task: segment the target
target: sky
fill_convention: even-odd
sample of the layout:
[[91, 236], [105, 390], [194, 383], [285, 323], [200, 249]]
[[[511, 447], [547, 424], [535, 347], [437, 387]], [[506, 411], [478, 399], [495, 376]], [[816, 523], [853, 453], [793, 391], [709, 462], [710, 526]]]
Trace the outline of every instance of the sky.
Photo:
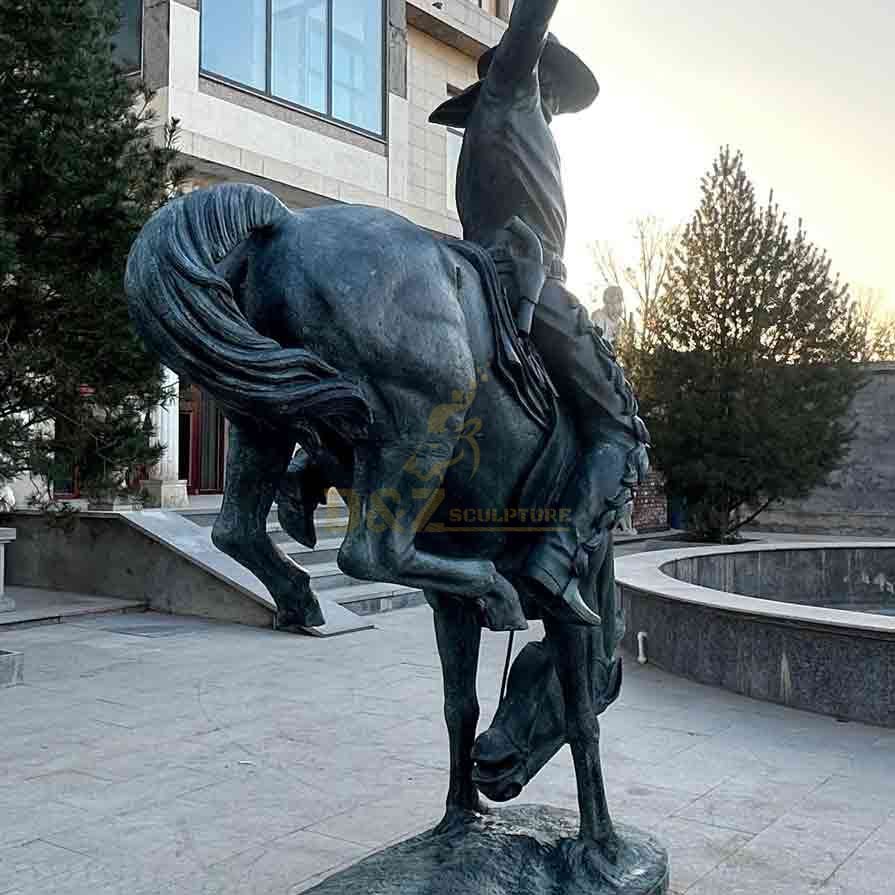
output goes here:
[[569, 216], [570, 284], [583, 299], [594, 276], [586, 245], [596, 239], [629, 246], [632, 219], [654, 214], [670, 224], [689, 220], [700, 199], [700, 180], [724, 143], [743, 151], [745, 168], [762, 203], [770, 191], [794, 225], [801, 216], [809, 239], [832, 257], [832, 271], [854, 286], [882, 290], [885, 310], [895, 311], [895, 8], [895, 0], [775, 0], [683, 0], [677, 4], [662, 0], [561, 0], [551, 29], [589, 64], [600, 81], [601, 95], [587, 112], [558, 118], [554, 126], [563, 161]]

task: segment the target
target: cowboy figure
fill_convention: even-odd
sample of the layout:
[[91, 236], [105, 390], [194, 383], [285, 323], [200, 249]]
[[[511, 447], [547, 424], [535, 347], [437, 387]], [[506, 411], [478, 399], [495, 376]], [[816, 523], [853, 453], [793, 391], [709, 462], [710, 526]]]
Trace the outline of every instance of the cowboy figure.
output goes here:
[[[524, 581], [530, 597], [557, 618], [593, 625], [600, 621], [583, 602], [578, 583], [598, 557], [589, 553], [615, 522], [648, 468], [646, 428], [638, 416], [636, 400], [612, 349], [565, 284], [566, 270], [563, 261], [567, 222], [559, 153], [549, 126], [554, 115], [582, 111], [599, 95], [597, 80], [584, 63], [547, 31], [558, 0], [516, 0], [508, 28], [498, 46], [486, 52], [478, 62], [480, 81], [434, 110], [429, 121], [465, 130], [456, 184], [457, 206], [465, 237], [491, 250], [515, 307], [520, 330], [529, 332], [561, 396], [573, 414], [582, 446], [579, 463], [560, 505], [572, 508], [572, 528], [549, 532], [529, 556]], [[518, 235], [533, 232], [540, 244], [534, 265], [531, 252], [511, 248]], [[604, 556], [609, 537], [602, 538]]]

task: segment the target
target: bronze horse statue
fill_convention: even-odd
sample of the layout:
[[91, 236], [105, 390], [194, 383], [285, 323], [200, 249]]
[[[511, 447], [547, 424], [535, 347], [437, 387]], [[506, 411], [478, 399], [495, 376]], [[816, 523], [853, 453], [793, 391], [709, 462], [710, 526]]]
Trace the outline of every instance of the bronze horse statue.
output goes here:
[[292, 212], [265, 189], [246, 185], [227, 185], [191, 193], [168, 204], [149, 220], [132, 248], [125, 281], [131, 313], [140, 334], [171, 369], [202, 385], [223, 407], [231, 425], [225, 496], [213, 533], [214, 543], [257, 575], [276, 601], [280, 625], [314, 626], [324, 622], [307, 574], [272, 544], [265, 523], [275, 499], [284, 529], [303, 544], [314, 545], [313, 511], [331, 485], [340, 490], [350, 509], [348, 532], [337, 558], [341, 570], [354, 577], [420, 587], [433, 609], [442, 668], [451, 760], [446, 820], [480, 810], [478, 789], [497, 799], [511, 798], [568, 741], [577, 776], [581, 845], [610, 847], [614, 837], [600, 768], [598, 715], [618, 694], [621, 667], [614, 654], [621, 635], [615, 604], [610, 530], [599, 532], [593, 551], [604, 559], [590, 589], [589, 608], [603, 616], [598, 628], [571, 624], [545, 615], [546, 641], [523, 649], [512, 675], [530, 674], [543, 699], [514, 711], [511, 698], [500, 708], [507, 717], [475, 742], [479, 711], [475, 685], [482, 627], [516, 631], [541, 612], [517, 592], [514, 579], [544, 526], [564, 522], [558, 500], [578, 454], [574, 426], [550, 389], [525, 389], [520, 365], [508, 373], [495, 314], [487, 299], [489, 272], [469, 245], [443, 240], [385, 209], [332, 205]]

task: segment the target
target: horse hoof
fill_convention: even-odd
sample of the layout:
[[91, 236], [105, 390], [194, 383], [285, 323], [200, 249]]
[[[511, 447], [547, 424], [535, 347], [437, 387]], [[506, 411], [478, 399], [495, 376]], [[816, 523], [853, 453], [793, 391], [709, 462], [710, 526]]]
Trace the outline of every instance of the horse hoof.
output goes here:
[[294, 538], [297, 542], [310, 549], [316, 548], [317, 538], [312, 505], [310, 512], [301, 504], [294, 501], [290, 498], [279, 495], [278, 500], [278, 519], [283, 529]]
[[482, 624], [491, 631], [498, 632], [523, 631], [528, 630], [528, 624], [518, 598], [514, 593], [512, 600], [503, 595], [498, 598], [479, 598], [476, 602], [482, 617]]
[[566, 845], [567, 859], [571, 864], [586, 867], [597, 877], [602, 873], [612, 877], [612, 868], [617, 864], [623, 845], [617, 834], [612, 830], [596, 839], [580, 837], [575, 840], [568, 840]]
[[574, 625], [598, 627], [602, 625], [602, 618], [588, 606], [582, 597], [578, 586], [579, 580], [573, 577], [562, 593], [557, 594], [549, 589], [537, 578], [527, 577], [522, 581], [526, 593], [542, 610], [561, 623]]
[[304, 628], [318, 627], [325, 624], [325, 618], [319, 605], [315, 600], [313, 605], [302, 607], [291, 607], [277, 612], [277, 628], [284, 629], [299, 627]]
[[488, 813], [487, 809], [476, 798], [474, 807], [464, 807], [453, 805], [448, 807], [444, 816], [432, 832], [437, 835], [454, 833], [477, 822], [483, 815]]

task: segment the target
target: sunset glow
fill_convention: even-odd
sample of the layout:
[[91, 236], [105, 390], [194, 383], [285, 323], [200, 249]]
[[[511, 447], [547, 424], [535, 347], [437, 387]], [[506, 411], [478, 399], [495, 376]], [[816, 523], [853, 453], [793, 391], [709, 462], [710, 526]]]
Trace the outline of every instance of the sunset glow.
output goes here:
[[624, 242], [634, 217], [651, 213], [675, 224], [689, 219], [699, 199], [699, 181], [723, 143], [741, 149], [759, 201], [766, 201], [769, 189], [793, 222], [802, 216], [810, 239], [829, 253], [836, 271], [853, 286], [884, 290], [888, 310], [895, 310], [895, 269], [892, 262], [892, 206], [895, 196], [895, 12], [888, 0], [857, 0], [849, 4], [787, 0], [744, 5], [726, 0], [691, 0], [683, 5], [633, 0], [619, 4], [572, 2], [559, 3], [553, 30], [591, 65], [601, 82], [601, 96], [588, 112], [559, 119], [555, 127], [563, 157], [570, 210], [569, 259], [573, 285], [583, 294], [593, 277], [585, 246], [593, 238]]

